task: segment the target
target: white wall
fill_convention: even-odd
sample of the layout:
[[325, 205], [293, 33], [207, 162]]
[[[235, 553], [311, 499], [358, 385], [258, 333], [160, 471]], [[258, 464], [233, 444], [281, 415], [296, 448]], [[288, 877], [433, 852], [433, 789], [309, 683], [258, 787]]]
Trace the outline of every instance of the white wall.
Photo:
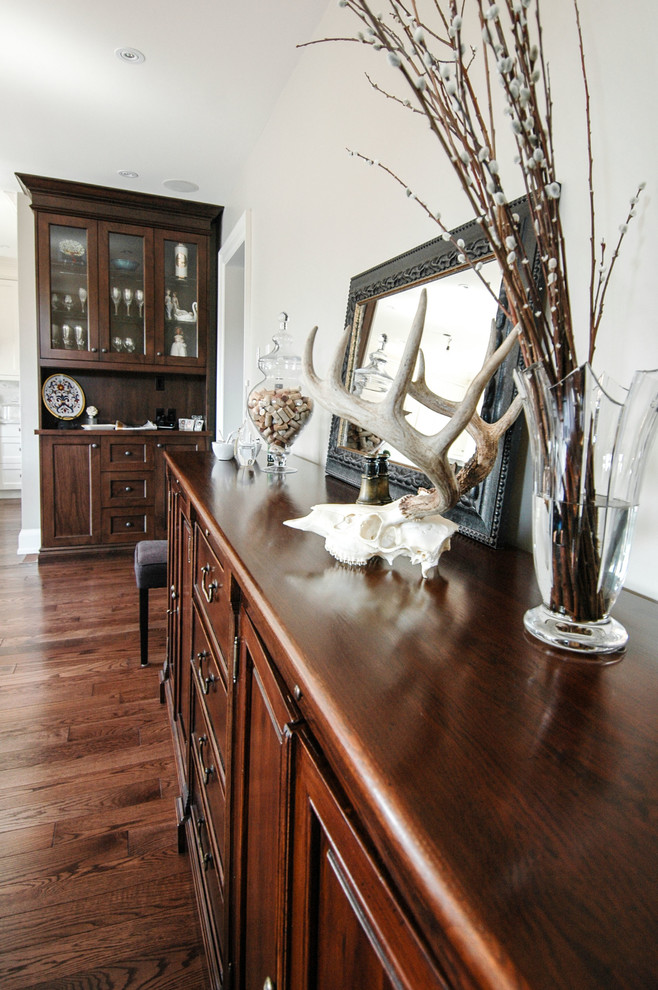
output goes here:
[[[254, 381], [256, 346], [266, 346], [277, 325], [276, 315], [285, 308], [300, 349], [312, 325], [320, 324], [316, 366], [322, 374], [343, 322], [350, 277], [438, 234], [437, 229], [390, 178], [345, 153], [348, 146], [389, 164], [417, 193], [439, 210], [450, 227], [471, 219], [451, 175], [420, 117], [413, 117], [371, 90], [363, 74], [366, 69], [385, 85], [391, 71], [376, 54], [356, 44], [325, 44], [308, 47], [245, 167], [241, 182], [228, 199], [223, 228], [228, 234], [246, 208], [252, 214], [252, 326], [247, 327], [246, 353], [254, 356], [244, 375]], [[639, 180], [648, 186], [623, 251], [609, 295], [595, 363], [626, 384], [635, 368], [658, 367], [658, 337], [655, 326], [655, 260], [658, 256], [658, 142], [655, 125], [658, 109], [654, 72], [654, 40], [658, 33], [658, 9], [653, 0], [632, 0], [621, 9], [615, 0], [581, 0], [594, 118], [595, 179], [599, 231], [613, 241]], [[588, 283], [588, 226], [582, 97], [571, 0], [550, 0], [544, 25], [545, 43], [551, 58], [555, 108], [555, 136], [563, 186], [563, 217], [569, 250], [572, 301], [578, 320], [585, 320]], [[658, 442], [647, 465], [627, 586], [658, 600]], [[319, 408], [296, 446], [297, 453], [323, 464], [331, 416]], [[331, 0], [316, 38], [350, 34], [353, 18]], [[515, 540], [522, 545], [527, 539], [527, 519], [521, 518]], [[521, 515], [527, 513], [527, 481]]]

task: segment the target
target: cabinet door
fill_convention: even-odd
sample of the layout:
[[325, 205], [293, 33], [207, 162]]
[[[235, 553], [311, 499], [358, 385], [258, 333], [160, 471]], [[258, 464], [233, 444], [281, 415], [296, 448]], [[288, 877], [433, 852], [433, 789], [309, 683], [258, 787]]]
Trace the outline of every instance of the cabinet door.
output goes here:
[[375, 856], [360, 834], [353, 813], [332, 782], [329, 772], [318, 760], [307, 742], [298, 740], [295, 775], [290, 931], [290, 966], [288, 986], [300, 990], [335, 990], [339, 987], [361, 987], [376, 990], [448, 990], [448, 985], [434, 967], [412, 929]]
[[118, 364], [153, 364], [154, 356], [153, 229], [114, 223], [100, 222], [98, 231], [100, 346], [103, 361]]
[[62, 431], [61, 436], [40, 437], [40, 458], [42, 506], [42, 544], [44, 548], [93, 545], [100, 542], [101, 517], [100, 448], [98, 442]]
[[235, 965], [236, 987], [240, 990], [261, 990], [268, 980], [279, 990], [283, 990], [285, 966], [284, 937], [285, 904], [287, 896], [286, 867], [288, 839], [289, 790], [294, 736], [290, 731], [295, 719], [294, 709], [246, 615], [243, 611], [240, 616], [241, 644], [234, 716], [233, 805], [230, 832], [232, 839], [231, 855], [233, 888], [231, 894], [232, 959]]
[[208, 243], [206, 237], [188, 233], [182, 236], [174, 232], [156, 232], [156, 266], [155, 270], [156, 300], [156, 362], [174, 366], [188, 366], [204, 368], [206, 364], [208, 275]]
[[69, 217], [45, 213], [39, 215], [37, 229], [37, 257], [40, 348], [42, 357], [76, 361], [99, 359], [97, 241], [98, 229], [96, 221], [73, 220]]

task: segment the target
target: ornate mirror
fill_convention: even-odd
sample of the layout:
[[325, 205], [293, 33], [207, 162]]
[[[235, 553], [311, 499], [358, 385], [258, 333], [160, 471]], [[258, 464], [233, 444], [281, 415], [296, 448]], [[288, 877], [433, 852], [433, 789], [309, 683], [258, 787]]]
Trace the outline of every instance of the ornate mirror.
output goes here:
[[[474, 221], [451, 232], [451, 239], [437, 238], [352, 278], [350, 285], [345, 325], [352, 327], [343, 368], [343, 381], [348, 387], [355, 388], [364, 369], [385, 377], [394, 375], [418, 304], [421, 287], [428, 289], [427, 315], [421, 345], [430, 389], [450, 399], [458, 400], [483, 361], [493, 319], [499, 343], [512, 327], [498, 304], [502, 297], [500, 269], [478, 224]], [[495, 466], [484, 482], [466, 494], [449, 514], [465, 534], [491, 546], [499, 546], [506, 490], [513, 465], [520, 424], [518, 419], [501, 441]], [[369, 437], [348, 421], [333, 416], [325, 472], [359, 487]], [[518, 347], [513, 350], [485, 389], [479, 412], [488, 423], [499, 419], [515, 396], [512, 372], [519, 359]], [[391, 454], [389, 462], [390, 486], [393, 497], [431, 485], [425, 476], [385, 443]], [[538, 280], [535, 243], [526, 198], [511, 204], [519, 217], [527, 257], [533, 260], [531, 276]], [[416, 429], [429, 435], [440, 428], [441, 418], [408, 398], [405, 406]], [[470, 438], [464, 433], [451, 447], [450, 456], [458, 466], [470, 457]], [[462, 253], [482, 265], [480, 274], [491, 288], [490, 292], [470, 266], [459, 260]]]

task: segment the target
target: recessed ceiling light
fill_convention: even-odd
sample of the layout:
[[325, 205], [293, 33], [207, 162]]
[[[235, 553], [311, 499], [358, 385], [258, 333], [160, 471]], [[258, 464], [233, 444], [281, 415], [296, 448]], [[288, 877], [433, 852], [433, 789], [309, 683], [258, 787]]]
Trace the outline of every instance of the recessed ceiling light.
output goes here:
[[139, 177], [139, 173], [135, 171], [129, 170], [119, 170], [117, 174], [124, 178], [128, 178], [133, 179]]
[[194, 192], [200, 189], [198, 185], [190, 181], [178, 179], [173, 179], [164, 181], [163, 184], [167, 189], [181, 193], [188, 192]]
[[135, 48], [127, 47], [122, 47], [115, 50], [115, 55], [121, 60], [127, 63], [134, 64], [144, 63], [145, 57], [143, 53]]

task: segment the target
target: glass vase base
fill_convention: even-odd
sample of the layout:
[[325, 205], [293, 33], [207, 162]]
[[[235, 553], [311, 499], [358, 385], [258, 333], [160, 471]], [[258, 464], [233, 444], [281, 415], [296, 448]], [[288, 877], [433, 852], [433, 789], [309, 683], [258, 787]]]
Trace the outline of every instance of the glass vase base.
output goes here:
[[524, 613], [524, 626], [533, 637], [560, 651], [568, 651], [567, 659], [602, 664], [618, 662], [621, 657], [614, 657], [610, 654], [618, 654], [625, 649], [628, 639], [628, 635], [624, 627], [616, 620], [610, 617], [596, 621], [577, 622], [566, 615], [552, 611], [544, 605], [540, 605]]
[[267, 452], [265, 471], [268, 475], [273, 475], [280, 476], [292, 473], [296, 473], [297, 469], [289, 466], [287, 462], [288, 450], [283, 448], [275, 447], [270, 447]]

